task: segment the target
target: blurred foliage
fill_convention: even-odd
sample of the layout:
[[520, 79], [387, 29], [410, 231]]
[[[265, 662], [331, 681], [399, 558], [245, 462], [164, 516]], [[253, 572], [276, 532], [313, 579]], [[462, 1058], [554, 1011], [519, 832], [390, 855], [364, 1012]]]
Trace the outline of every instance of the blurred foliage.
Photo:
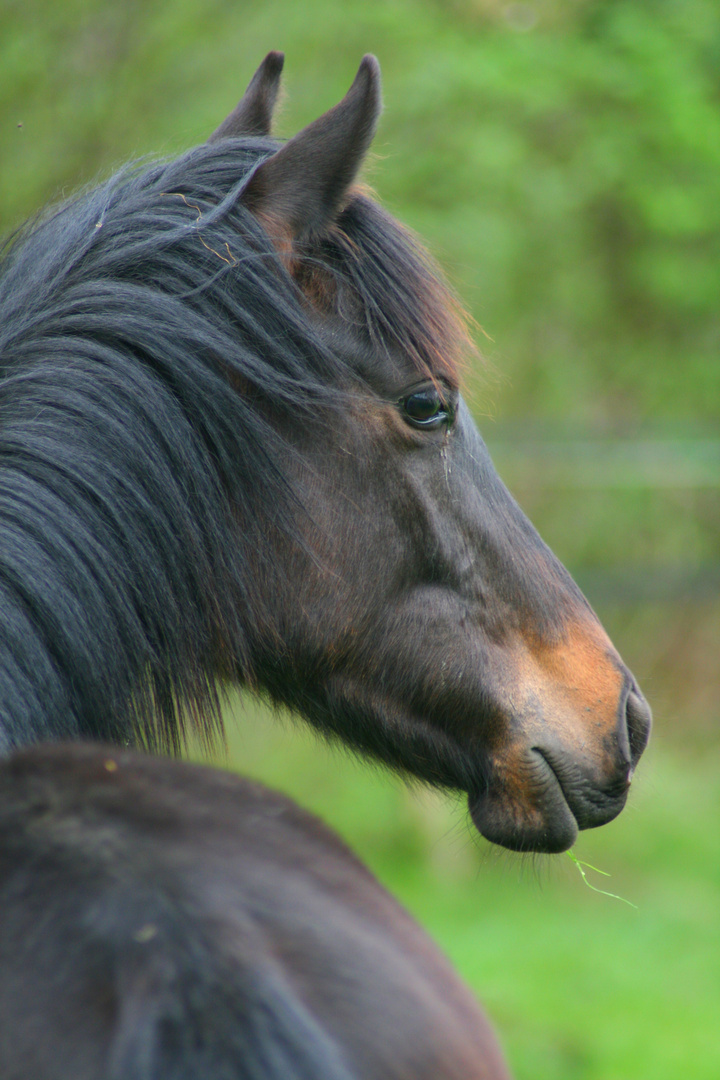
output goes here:
[[513, 33], [499, 24], [489, 28], [482, 6], [460, 4], [451, 44], [432, 49], [432, 59], [414, 69], [403, 94], [392, 104], [391, 125], [419, 126], [425, 134], [393, 176], [423, 231], [439, 235], [454, 260], [473, 267], [462, 276], [480, 299], [476, 312], [500, 346], [513, 385], [502, 394], [505, 413], [566, 416], [616, 429], [658, 417], [716, 418], [720, 400], [719, 321], [720, 271], [720, 8], [711, 0], [622, 1], [563, 5], [575, 14], [545, 27], [539, 5], [500, 5], [501, 11], [538, 15], [531, 33]]
[[718, 752], [720, 605], [718, 584], [720, 347], [720, 4], [712, 0], [305, 0], [4, 0], [0, 8], [0, 233], [7, 232], [44, 202], [108, 172], [126, 158], [176, 152], [203, 139], [231, 108], [266, 51], [285, 49], [287, 98], [277, 129], [288, 136], [340, 98], [366, 50], [382, 61], [386, 106], [367, 176], [389, 208], [426, 238], [479, 324], [478, 341], [488, 363], [467, 370], [469, 397], [503, 474], [556, 553], [576, 572], [654, 704], [658, 729], [627, 811], [613, 825], [582, 837], [577, 854], [613, 874], [610, 888], [640, 905], [638, 912], [587, 891], [568, 859], [525, 864], [507, 856], [493, 857], [465, 826], [463, 810], [425, 795], [411, 796], [398, 781], [317, 744], [310, 733], [285, 731], [251, 703], [232, 731], [231, 760], [321, 811], [433, 932], [490, 1006], [520, 1080], [714, 1080], [720, 1073], [718, 966]]

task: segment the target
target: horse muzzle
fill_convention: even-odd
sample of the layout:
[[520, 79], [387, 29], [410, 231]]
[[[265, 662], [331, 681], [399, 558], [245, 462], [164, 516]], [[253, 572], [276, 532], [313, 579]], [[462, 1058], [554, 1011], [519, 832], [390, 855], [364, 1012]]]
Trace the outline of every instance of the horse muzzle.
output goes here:
[[603, 825], [615, 818], [624, 807], [637, 762], [648, 741], [651, 725], [651, 711], [629, 674], [615, 730], [609, 733], [602, 720], [583, 717], [582, 734], [573, 727], [571, 739], [562, 737], [568, 729], [567, 721], [556, 726], [550, 721], [539, 723], [535, 714], [530, 741], [518, 740], [491, 757], [487, 784], [482, 792], [469, 794], [469, 810], [475, 826], [484, 837], [511, 850], [556, 853], [566, 850], [574, 844], [578, 831]]

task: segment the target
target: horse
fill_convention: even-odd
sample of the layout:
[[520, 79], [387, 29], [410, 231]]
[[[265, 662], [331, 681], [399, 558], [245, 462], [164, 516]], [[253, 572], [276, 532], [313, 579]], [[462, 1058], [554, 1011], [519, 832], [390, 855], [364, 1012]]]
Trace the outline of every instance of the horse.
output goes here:
[[191, 732], [210, 743], [221, 732], [220, 703], [226, 687], [244, 685], [302, 716], [325, 735], [436, 787], [465, 793], [474, 826], [490, 841], [520, 851], [560, 852], [573, 844], [578, 830], [601, 825], [620, 813], [651, 727], [649, 707], [590, 606], [501, 483], [458, 387], [470, 340], [462, 311], [430, 257], [357, 180], [382, 111], [378, 63], [367, 55], [342, 101], [283, 144], [270, 131], [284, 57], [270, 52], [236, 108], [204, 144], [172, 160], [132, 165], [41, 216], [5, 244], [0, 277], [0, 752], [43, 741], [90, 740], [178, 753]]
[[25, 748], [0, 762], [0, 1074], [4, 1080], [479, 1080], [508, 1080], [509, 1075], [486, 1017], [430, 940], [333, 833], [284, 797], [230, 773], [94, 743], [55, 743]]

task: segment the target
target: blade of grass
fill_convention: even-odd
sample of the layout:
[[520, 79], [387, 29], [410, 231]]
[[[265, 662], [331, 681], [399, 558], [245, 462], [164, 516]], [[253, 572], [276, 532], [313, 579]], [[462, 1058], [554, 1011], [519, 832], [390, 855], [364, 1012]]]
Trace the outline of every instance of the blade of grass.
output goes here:
[[610, 874], [578, 859], [571, 849], [566, 853], [576, 866], [584, 881], [588, 888], [600, 894], [620, 901], [637, 910], [637, 905], [626, 899], [618, 895], [596, 887], [589, 881], [584, 869], [586, 868], [609, 878]]

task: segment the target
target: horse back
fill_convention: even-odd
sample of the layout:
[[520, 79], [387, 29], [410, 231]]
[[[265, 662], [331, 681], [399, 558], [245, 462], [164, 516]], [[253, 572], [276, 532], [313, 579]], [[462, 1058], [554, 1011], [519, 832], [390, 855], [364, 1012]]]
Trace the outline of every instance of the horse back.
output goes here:
[[484, 1013], [429, 939], [332, 832], [289, 800], [250, 781], [217, 771], [97, 746], [41, 746], [0, 763], [0, 1074], [6, 1080], [324, 1080], [500, 1080], [508, 1075]]

